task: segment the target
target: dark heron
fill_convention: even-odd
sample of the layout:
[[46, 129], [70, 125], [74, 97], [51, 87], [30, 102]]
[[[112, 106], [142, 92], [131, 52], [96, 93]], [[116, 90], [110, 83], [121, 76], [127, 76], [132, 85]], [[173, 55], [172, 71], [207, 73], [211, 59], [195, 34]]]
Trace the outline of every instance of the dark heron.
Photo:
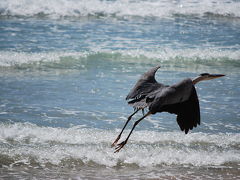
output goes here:
[[[204, 73], [193, 79], [188, 78], [183, 80], [176, 84], [170, 86], [159, 83], [156, 81], [155, 76], [156, 71], [161, 67], [157, 66], [148, 71], [142, 75], [128, 95], [127, 94], [126, 100], [131, 100], [127, 103], [132, 106], [133, 106], [134, 110], [133, 114], [130, 115], [122, 130], [112, 145], [112, 147], [117, 144], [116, 151], [117, 152], [126, 144], [136, 125], [142, 120], [146, 117], [152, 114], [159, 112], [166, 112], [178, 115], [177, 116], [177, 122], [181, 129], [186, 134], [195, 127], [200, 124], [200, 112], [198, 96], [195, 88], [195, 84], [201, 81], [215, 79], [226, 75], [221, 74], [212, 74]], [[129, 134], [125, 140], [119, 144], [117, 143], [120, 138], [126, 126], [131, 119], [139, 110], [143, 110], [148, 107], [149, 111], [138, 120], [134, 124]]]

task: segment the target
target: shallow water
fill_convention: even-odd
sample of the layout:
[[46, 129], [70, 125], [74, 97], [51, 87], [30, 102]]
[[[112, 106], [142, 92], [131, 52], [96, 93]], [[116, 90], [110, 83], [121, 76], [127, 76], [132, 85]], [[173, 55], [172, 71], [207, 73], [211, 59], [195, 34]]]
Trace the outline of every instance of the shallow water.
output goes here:
[[[130, 1], [126, 0], [106, 1], [92, 0], [84, 1], [68, 0], [48, 2], [44, 0], [36, 2], [6, 0], [0, 3], [0, 171], [0, 178], [23, 179], [35, 178], [42, 179], [151, 179], [240, 179], [240, 173], [240, 112], [239, 108], [240, 92], [240, 26], [239, 1], [216, 1], [207, 0], [202, 2], [192, 1]], [[201, 109], [201, 125], [194, 129], [187, 135], [180, 131], [173, 114], [163, 113], [148, 117], [137, 126], [128, 143], [119, 153], [113, 153], [114, 149], [110, 148], [132, 110], [125, 101], [126, 96], [140, 75], [150, 68], [157, 65], [162, 65], [155, 76], [157, 80], [165, 84], [172, 84], [188, 77], [192, 78], [203, 72], [227, 74], [224, 78], [198, 83], [197, 88]], [[128, 134], [133, 123], [130, 123], [122, 139]], [[133, 120], [142, 116], [140, 112]]]

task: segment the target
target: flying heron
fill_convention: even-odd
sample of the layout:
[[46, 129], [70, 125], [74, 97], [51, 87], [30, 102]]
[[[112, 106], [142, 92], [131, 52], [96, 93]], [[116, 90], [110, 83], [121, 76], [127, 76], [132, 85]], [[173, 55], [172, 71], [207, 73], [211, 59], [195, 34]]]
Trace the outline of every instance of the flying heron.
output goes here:
[[[200, 113], [199, 102], [195, 86], [199, 81], [209, 80], [221, 77], [226, 75], [220, 74], [214, 74], [204, 73], [193, 79], [188, 78], [181, 81], [180, 82], [170, 86], [162, 84], [156, 81], [155, 76], [156, 71], [161, 67], [157, 66], [143, 74], [129, 93], [126, 98], [126, 100], [131, 100], [127, 103], [132, 106], [136, 110], [129, 117], [120, 133], [112, 145], [113, 148], [117, 144], [117, 147], [115, 148], [115, 152], [118, 152], [124, 147], [137, 124], [146, 117], [157, 113], [166, 112], [177, 115], [177, 122], [181, 130], [186, 134], [195, 127], [197, 127], [197, 124], [200, 125]], [[118, 144], [117, 143], [120, 138], [126, 126], [131, 119], [139, 110], [143, 110], [148, 107], [149, 111], [139, 119], [135, 122], [129, 134], [126, 139], [122, 142]]]

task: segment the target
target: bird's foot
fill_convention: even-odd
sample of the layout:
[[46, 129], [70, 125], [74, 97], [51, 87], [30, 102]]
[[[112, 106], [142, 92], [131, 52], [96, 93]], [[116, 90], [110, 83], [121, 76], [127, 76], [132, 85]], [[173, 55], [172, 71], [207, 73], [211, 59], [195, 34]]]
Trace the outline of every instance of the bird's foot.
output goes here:
[[119, 135], [113, 143], [112, 143], [111, 147], [115, 147], [117, 143], [120, 138], [120, 137]]
[[127, 141], [126, 140], [118, 144], [116, 148], [115, 147], [115, 152], [114, 153], [118, 152], [123, 148]]

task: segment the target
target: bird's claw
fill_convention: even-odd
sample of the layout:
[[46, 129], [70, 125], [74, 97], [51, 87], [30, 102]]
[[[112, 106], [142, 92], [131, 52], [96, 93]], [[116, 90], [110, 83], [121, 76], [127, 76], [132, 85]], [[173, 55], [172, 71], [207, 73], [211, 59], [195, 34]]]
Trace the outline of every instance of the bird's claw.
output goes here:
[[115, 146], [120, 138], [120, 137], [119, 135], [113, 143], [112, 143], [111, 147], [115, 147]]
[[123, 148], [126, 143], [126, 141], [122, 141], [124, 142], [119, 143], [115, 149], [115, 152], [114, 153], [118, 152]]

